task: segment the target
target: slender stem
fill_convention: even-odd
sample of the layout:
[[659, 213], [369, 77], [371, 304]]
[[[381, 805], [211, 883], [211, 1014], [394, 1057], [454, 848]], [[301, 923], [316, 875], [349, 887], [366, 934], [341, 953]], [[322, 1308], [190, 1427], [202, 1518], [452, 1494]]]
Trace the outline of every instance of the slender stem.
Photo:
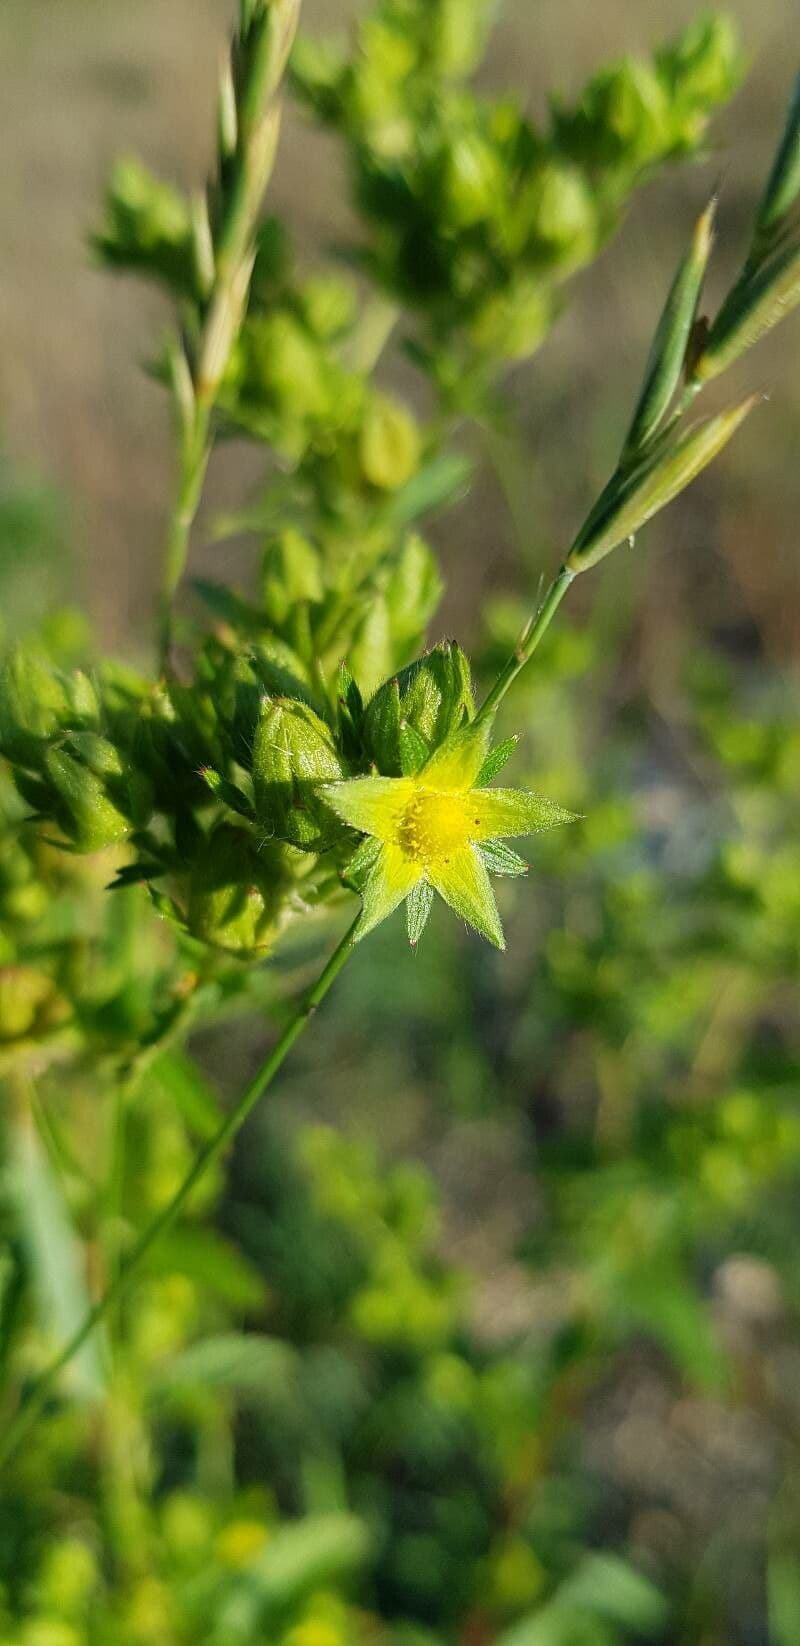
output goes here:
[[271, 1083], [316, 1010], [327, 994], [351, 954], [355, 922], [347, 931], [270, 1054], [244, 1090], [235, 1105], [195, 1159], [194, 1163], [169, 1202], [141, 1233], [105, 1291], [93, 1306], [73, 1335], [40, 1375], [0, 1441], [0, 1467], [9, 1459], [35, 1424], [59, 1376], [126, 1290], [143, 1259], [163, 1232], [173, 1225], [196, 1185], [222, 1154]]
[[530, 660], [576, 575], [566, 567], [562, 568], [551, 584], [538, 608], [524, 628], [513, 651], [477, 713], [474, 724], [493, 717], [499, 705], [514, 682]]
[[173, 610], [175, 595], [182, 579], [188, 559], [191, 533], [200, 505], [212, 447], [210, 424], [211, 408], [198, 403], [191, 437], [182, 442], [178, 487], [165, 541], [159, 611], [159, 657], [162, 670], [168, 667], [172, 640]]

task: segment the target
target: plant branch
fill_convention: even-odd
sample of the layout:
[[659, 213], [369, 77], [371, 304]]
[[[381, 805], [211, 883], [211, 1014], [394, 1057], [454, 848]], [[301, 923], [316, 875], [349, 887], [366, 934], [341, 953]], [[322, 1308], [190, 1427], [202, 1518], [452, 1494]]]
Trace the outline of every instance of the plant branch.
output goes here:
[[493, 717], [507, 692], [528, 663], [550, 624], [576, 574], [564, 566], [553, 580], [538, 608], [532, 615], [522, 632], [514, 649], [478, 711], [474, 723], [479, 723]]

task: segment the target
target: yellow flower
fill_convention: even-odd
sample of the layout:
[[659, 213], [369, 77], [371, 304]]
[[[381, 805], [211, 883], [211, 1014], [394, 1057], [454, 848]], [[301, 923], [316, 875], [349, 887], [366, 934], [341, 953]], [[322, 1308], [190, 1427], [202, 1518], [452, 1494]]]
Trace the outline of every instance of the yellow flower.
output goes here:
[[480, 725], [463, 728], [432, 755], [416, 775], [396, 778], [366, 777], [326, 785], [320, 790], [331, 809], [345, 822], [368, 837], [350, 863], [350, 873], [362, 892], [362, 912], [354, 937], [359, 940], [407, 898], [410, 942], [417, 942], [429, 915], [434, 891], [496, 947], [504, 948], [502, 928], [488, 873], [523, 874], [528, 866], [501, 841], [571, 820], [573, 815], [554, 803], [524, 791], [478, 786], [498, 769], [494, 756], [487, 756], [488, 727]]

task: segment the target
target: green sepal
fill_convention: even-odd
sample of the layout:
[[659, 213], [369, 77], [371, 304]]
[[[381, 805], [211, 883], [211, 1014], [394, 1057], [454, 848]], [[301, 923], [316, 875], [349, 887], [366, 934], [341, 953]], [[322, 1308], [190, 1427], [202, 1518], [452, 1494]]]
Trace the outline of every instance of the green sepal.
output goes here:
[[527, 875], [530, 866], [502, 840], [493, 840], [480, 843], [479, 850], [489, 871], [500, 876], [515, 877]]
[[398, 678], [394, 678], [383, 684], [367, 706], [364, 722], [364, 736], [368, 753], [381, 773], [393, 775], [402, 774], [400, 747], [401, 713], [400, 686]]
[[402, 776], [412, 776], [419, 772], [430, 756], [430, 747], [420, 733], [406, 721], [402, 721], [399, 730], [399, 759]]
[[424, 930], [431, 912], [433, 901], [433, 890], [427, 881], [421, 879], [408, 895], [406, 902], [407, 932], [410, 944], [416, 946]]
[[130, 833], [130, 822], [109, 798], [100, 779], [62, 749], [49, 749], [45, 759], [45, 772], [58, 796], [54, 809], [57, 821], [80, 851], [91, 852], [121, 841]]
[[255, 811], [252, 802], [242, 790], [211, 767], [202, 767], [199, 774], [213, 795], [236, 814], [250, 821], [254, 821]]
[[361, 892], [369, 873], [376, 861], [381, 849], [381, 842], [372, 836], [368, 836], [363, 839], [342, 870], [342, 877], [345, 882], [353, 886], [356, 891]]
[[108, 883], [106, 890], [111, 891], [118, 891], [130, 886], [145, 883], [157, 878], [165, 872], [163, 863], [138, 861], [123, 866], [117, 872], [113, 881]]
[[99, 777], [118, 778], [123, 775], [124, 767], [118, 749], [106, 738], [92, 731], [75, 731], [70, 733], [68, 741], [71, 750], [78, 758], [82, 764]]
[[499, 773], [505, 766], [515, 751], [519, 740], [518, 736], [514, 735], [501, 743], [489, 753], [478, 774], [476, 781], [476, 787], [480, 788], [488, 785]]

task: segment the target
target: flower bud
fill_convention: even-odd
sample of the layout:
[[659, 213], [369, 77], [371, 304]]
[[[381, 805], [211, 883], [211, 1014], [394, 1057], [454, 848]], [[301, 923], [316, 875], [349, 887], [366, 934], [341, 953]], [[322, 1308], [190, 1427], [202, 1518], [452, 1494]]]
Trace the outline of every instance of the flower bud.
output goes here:
[[[656, 61], [659, 73], [679, 114], [684, 109], [689, 113], [706, 112], [729, 97], [741, 78], [743, 57], [736, 25], [731, 18], [722, 13], [700, 16], [683, 31], [674, 42], [657, 53]], [[693, 130], [686, 134], [692, 138], [698, 134]]]
[[49, 749], [44, 762], [45, 772], [56, 793], [55, 814], [60, 825], [79, 850], [89, 852], [101, 849], [124, 839], [130, 831], [131, 824], [109, 797], [100, 778], [62, 749]]
[[408, 481], [418, 467], [420, 456], [420, 442], [418, 428], [411, 414], [402, 406], [383, 396], [375, 395], [367, 408], [360, 436], [360, 460], [364, 476], [371, 485], [381, 490], [390, 491], [397, 490]]
[[478, 133], [467, 130], [455, 136], [440, 158], [437, 194], [438, 217], [447, 229], [464, 229], [491, 218], [501, 193], [503, 179], [497, 153]]
[[0, 676], [0, 750], [10, 761], [39, 766], [44, 742], [58, 731], [68, 714], [68, 700], [62, 679], [28, 648], [17, 646], [6, 661]]
[[367, 754], [382, 774], [388, 776], [411, 775], [421, 767], [431, 750], [437, 747], [475, 711], [468, 659], [455, 643], [444, 641], [381, 686], [365, 710], [364, 737]]
[[489, 295], [476, 314], [470, 328], [473, 341], [482, 352], [510, 361], [522, 360], [535, 351], [552, 324], [554, 309], [553, 297], [540, 280], [522, 275], [511, 281], [505, 289]]
[[252, 775], [257, 816], [269, 833], [306, 851], [318, 852], [327, 849], [341, 832], [341, 826], [316, 792], [321, 784], [341, 779], [344, 774], [330, 730], [306, 703], [290, 699], [263, 698], [253, 745]]
[[553, 258], [580, 260], [590, 252], [596, 235], [596, 211], [589, 186], [582, 171], [577, 166], [562, 162], [550, 161], [538, 167], [525, 198], [523, 209], [527, 232], [531, 233], [540, 252]]
[[258, 845], [249, 831], [221, 823], [202, 846], [192, 870], [189, 895], [188, 926], [193, 935], [201, 941], [230, 952], [242, 953], [269, 948], [275, 940], [283, 898], [288, 887], [288, 879], [277, 848]]
[[444, 75], [459, 77], [471, 74], [479, 63], [485, 44], [491, 20], [492, 0], [440, 0], [429, 19], [426, 14], [424, 23], [426, 43], [439, 70]]

